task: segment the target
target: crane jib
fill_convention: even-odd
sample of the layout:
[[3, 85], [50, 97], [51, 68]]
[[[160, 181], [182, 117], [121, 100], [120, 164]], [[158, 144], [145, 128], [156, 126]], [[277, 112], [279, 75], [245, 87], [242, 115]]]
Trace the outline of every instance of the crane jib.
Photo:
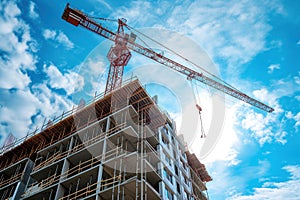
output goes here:
[[[81, 26], [97, 34], [110, 40], [115, 42], [120, 39], [125, 41], [127, 45], [128, 49], [132, 50], [151, 59], [176, 71], [184, 75], [189, 79], [193, 79], [203, 83], [210, 86], [231, 96], [247, 103], [258, 108], [268, 112], [273, 112], [274, 109], [263, 103], [233, 88], [223, 84], [203, 74], [193, 70], [183, 65], [160, 54], [135, 42], [135, 40], [128, 40], [127, 35], [123, 36], [116, 33], [108, 29], [103, 27], [102, 25], [91, 19], [85, 14], [80, 11], [70, 8], [68, 3], [62, 16], [63, 19], [72, 24], [76, 26], [80, 25]], [[127, 25], [122, 20], [123, 25]]]
[[195, 71], [186, 67], [185, 66], [170, 59], [149, 49], [145, 48], [138, 44], [134, 43], [128, 43], [128, 48], [134, 51], [150, 58], [183, 74], [190, 78], [194, 79], [212, 87], [227, 94], [252, 105], [268, 112], [272, 112], [275, 110], [274, 109], [259, 101], [252, 98], [245, 94], [233, 89], [214, 80], [208, 77], [201, 73]]

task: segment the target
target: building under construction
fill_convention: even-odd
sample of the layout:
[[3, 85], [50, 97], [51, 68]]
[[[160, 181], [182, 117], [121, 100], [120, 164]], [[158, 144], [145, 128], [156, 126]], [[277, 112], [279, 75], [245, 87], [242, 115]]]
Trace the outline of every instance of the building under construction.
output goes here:
[[[76, 27], [80, 26], [96, 34], [113, 42], [107, 56], [110, 64], [106, 86], [104, 94], [96, 96], [88, 103], [81, 102], [78, 106], [56, 118], [45, 122], [41, 128], [16, 141], [10, 138], [0, 153], [0, 200], [11, 199], [35, 200], [58, 199], [64, 200], [77, 199], [119, 199], [123, 200], [138, 199], [147, 199], [151, 200], [162, 199], [174, 199], [193, 200], [208, 199], [207, 190], [205, 183], [212, 180], [204, 166], [184, 145], [184, 141], [177, 136], [175, 124], [167, 113], [161, 112], [155, 101], [150, 97], [137, 79], [122, 82], [123, 71], [131, 57], [131, 51], [135, 52], [181, 74], [189, 80], [197, 81], [267, 112], [274, 112], [273, 108], [245, 94], [191, 61], [156, 41], [155, 43], [173, 53], [199, 69], [203, 72], [195, 71], [151, 49], [136, 33], [145, 36], [126, 24], [126, 19], [111, 20], [103, 18], [92, 17], [77, 9], [72, 8], [67, 4], [62, 15], [62, 19]], [[116, 32], [107, 28], [95, 19], [107, 21], [118, 21], [118, 28]], [[201, 107], [197, 105], [197, 109], [201, 112]], [[155, 41], [147, 36], [151, 41]]]
[[0, 158], [0, 199], [21, 199], [28, 200], [39, 199], [46, 200], [59, 199], [63, 200], [76, 199], [120, 199], [124, 200], [139, 199], [157, 200], [162, 199], [186, 199], [190, 200], [208, 199], [205, 183], [211, 180], [204, 167], [199, 161], [194, 154], [190, 154], [183, 141], [177, 136], [174, 122], [169, 118], [167, 114], [162, 112], [137, 79], [133, 79], [124, 82], [122, 87], [108, 94], [95, 96], [90, 102], [84, 103], [54, 119], [45, 122], [42, 128], [2, 148]]

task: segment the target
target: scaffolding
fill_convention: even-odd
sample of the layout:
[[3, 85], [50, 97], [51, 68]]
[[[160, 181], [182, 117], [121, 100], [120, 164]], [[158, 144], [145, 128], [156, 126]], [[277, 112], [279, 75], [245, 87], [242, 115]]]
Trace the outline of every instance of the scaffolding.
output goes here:
[[[130, 81], [121, 88], [101, 98], [97, 97], [85, 106], [81, 106], [64, 113], [60, 117], [43, 124], [41, 132], [25, 139], [12, 149], [0, 155], [0, 172], [8, 169], [11, 164], [20, 161], [25, 158], [32, 161], [32, 166], [28, 174], [29, 169], [14, 174], [9, 177], [4, 177], [0, 187], [1, 192], [3, 185], [19, 180], [23, 180], [26, 173], [26, 186], [20, 198], [25, 200], [38, 199], [59, 199], [63, 200], [78, 199], [152, 199], [164, 199], [164, 188], [170, 188], [164, 177], [163, 170], [171, 166], [163, 158], [161, 153], [164, 147], [162, 135], [164, 129], [173, 129], [171, 122], [158, 108], [137, 79]], [[173, 190], [172, 195], [178, 199], [184, 198], [184, 193], [197, 199], [207, 199], [202, 191], [207, 189], [192, 168], [188, 168], [188, 162], [185, 156], [183, 147], [176, 135], [169, 135], [169, 144], [166, 144], [174, 156], [178, 154], [178, 159], [173, 158], [174, 165], [179, 167], [174, 175], [179, 193]], [[182, 179], [182, 177], [192, 177], [192, 180]], [[11, 197], [3, 193], [4, 198]], [[12, 193], [13, 188], [6, 191]], [[177, 184], [182, 182], [186, 184]]]
[[[126, 80], [123, 87], [105, 96], [103, 93], [95, 96], [91, 101], [87, 102], [87, 106], [83, 107], [84, 106], [73, 107], [71, 111], [64, 112], [59, 116], [49, 121], [45, 120], [40, 130], [37, 128], [31, 133], [22, 138], [15, 141], [11, 150], [6, 152], [4, 151], [6, 147], [5, 146], [0, 149], [0, 159], [7, 162], [0, 162], [0, 170], [26, 157], [33, 158], [36, 156], [36, 152], [61, 140], [66, 137], [100, 119], [105, 117], [129, 104], [139, 111], [139, 118], [143, 115], [146, 116], [146, 121], [151, 121], [150, 125], [152, 129], [156, 129], [163, 124], [165, 120], [162, 116], [161, 112], [157, 112], [159, 109], [152, 100], [136, 78], [131, 78], [133, 79]], [[54, 125], [50, 126], [49, 127], [49, 123]]]

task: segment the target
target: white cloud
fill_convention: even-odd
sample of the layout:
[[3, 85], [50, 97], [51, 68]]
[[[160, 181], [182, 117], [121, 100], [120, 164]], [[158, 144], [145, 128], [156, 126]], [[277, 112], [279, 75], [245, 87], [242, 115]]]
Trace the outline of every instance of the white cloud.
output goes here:
[[64, 89], [67, 93], [67, 95], [69, 95], [77, 91], [79, 91], [83, 88], [84, 82], [84, 81], [83, 77], [78, 74], [74, 72], [70, 71], [66, 73], [62, 74], [56, 66], [52, 65], [46, 66], [48, 65], [44, 65], [44, 70], [48, 77], [49, 77], [49, 81], [48, 82], [51, 88], [60, 89]]
[[259, 200], [263, 199], [268, 200], [276, 200], [289, 199], [293, 200], [300, 199], [300, 195], [298, 189], [299, 187], [300, 189], [300, 166], [291, 166], [289, 165], [282, 168], [290, 174], [287, 181], [279, 182], [266, 182], [259, 188], [254, 188], [254, 190], [253, 194], [249, 195], [245, 195], [237, 194], [227, 199], [229, 200]]
[[286, 118], [290, 120], [294, 120], [295, 122], [294, 127], [297, 131], [298, 129], [298, 128], [300, 125], [300, 112], [298, 112], [298, 113], [294, 115], [291, 111], [288, 111], [285, 115]]
[[[35, 70], [37, 57], [35, 54], [38, 50], [36, 47], [36, 41], [31, 37], [29, 25], [22, 20], [20, 16], [21, 12], [15, 1], [1, 1], [0, 6], [0, 36], [1, 40], [0, 47], [1, 51], [0, 62], [0, 125], [1, 143], [7, 135], [11, 132], [18, 138], [25, 136], [26, 133], [34, 130], [38, 124], [40, 127], [42, 122], [45, 117], [51, 117], [55, 114], [63, 110], [67, 110], [71, 108], [72, 102], [66, 98], [54, 93], [44, 84], [37, 85], [33, 83], [28, 73], [29, 70]], [[76, 78], [76, 76], [69, 72], [69, 78]]]
[[86, 72], [80, 71], [80, 73], [84, 75], [85, 79], [87, 79], [91, 82], [92, 86], [92, 88], [90, 92], [90, 95], [94, 94], [96, 92], [103, 92], [105, 89], [109, 64], [103, 60], [104, 59], [98, 56], [97, 58], [91, 58], [93, 57], [88, 58], [85, 62], [80, 65], [82, 65], [82, 69]]
[[[268, 160], [252, 160], [252, 163], [243, 163], [242, 166], [228, 166], [229, 161], [218, 161], [211, 163], [206, 164], [209, 174], [213, 177], [213, 181], [207, 183], [208, 191], [211, 199], [230, 199], [234, 200], [234, 198], [240, 191], [244, 191], [249, 188], [248, 183], [249, 180], [253, 180], [253, 175], [255, 174], [256, 179], [260, 177], [265, 177], [266, 173], [270, 170], [271, 164]], [[237, 173], [235, 170], [237, 169], [248, 173]], [[260, 180], [268, 180], [270, 179], [260, 178]], [[258, 164], [250, 165], [254, 162]]]
[[[97, 45], [87, 56], [80, 64], [75, 67], [76, 73], [80, 74], [80, 76], [84, 78], [84, 86], [81, 92], [79, 92], [74, 96], [82, 96], [78, 99], [74, 101], [78, 102], [81, 97], [87, 98], [94, 97], [95, 93], [99, 94], [104, 92], [106, 84], [108, 71], [110, 64], [106, 56], [111, 47], [111, 41], [105, 40]], [[131, 60], [129, 65], [125, 67], [124, 75], [122, 80], [126, 80], [125, 74], [130, 65], [134, 65]]]
[[[84, 84], [82, 90], [72, 96], [75, 98], [75, 102], [79, 102], [79, 100], [79, 99], [83, 98], [89, 98], [94, 97], [95, 93], [99, 94], [103, 92], [104, 92], [106, 84], [108, 70], [109, 66], [109, 62], [105, 56], [100, 56], [104, 54], [99, 53], [99, 50], [102, 51], [103, 45], [103, 43], [101, 43], [91, 52], [89, 54], [85, 59], [84, 61], [74, 68], [77, 72], [75, 73], [80, 74], [80, 75], [84, 82]], [[76, 99], [76, 97], [80, 98]]]
[[288, 111], [285, 115], [288, 119], [292, 119], [293, 117], [293, 115], [291, 111]]
[[244, 181], [243, 183], [239, 178], [233, 177], [226, 162], [222, 161], [206, 164], [207, 169], [210, 175], [213, 179], [213, 181], [209, 182], [206, 184], [210, 198], [211, 199], [224, 199], [224, 196], [229, 196], [231, 192], [236, 190], [238, 186], [239, 187], [244, 185]]
[[[144, 20], [148, 20], [151, 15], [149, 15], [147, 11], [151, 8], [151, 4], [150, 2], [142, 1], [133, 1], [135, 2], [131, 3], [131, 7], [129, 9], [128, 7], [123, 9], [117, 10], [113, 15], [117, 17], [120, 16], [124, 16], [124, 18], [128, 20], [128, 22], [133, 23], [137, 20], [135, 19], [139, 19], [142, 20], [137, 23], [143, 23]], [[141, 18], [142, 14], [145, 15], [147, 16], [142, 18]], [[127, 10], [124, 10], [125, 9]]]
[[5, 0], [1, 2], [2, 4], [1, 8], [3, 8], [0, 10], [4, 11], [4, 17], [9, 19], [10, 18], [15, 18], [13, 17], [17, 16], [21, 14], [21, 12], [17, 5], [12, 1], [5, 1]]
[[269, 74], [273, 73], [274, 70], [277, 69], [279, 70], [280, 69], [280, 65], [278, 64], [273, 64], [269, 66], [268, 69], [269, 69], [268, 72]]
[[[41, 106], [39, 108], [41, 111], [41, 115], [44, 117], [54, 117], [52, 116], [57, 115], [61, 114], [61, 111], [66, 111], [71, 109], [73, 104], [73, 103], [64, 96], [59, 95], [55, 93], [44, 83], [42, 84], [34, 85], [32, 88], [34, 96], [37, 98]], [[40, 123], [36, 122], [34, 123], [38, 124]]]
[[44, 118], [52, 117], [59, 114], [63, 110], [67, 110], [71, 109], [72, 102], [65, 98], [59, 95], [54, 93], [44, 84], [36, 85], [32, 86], [32, 91], [28, 88], [21, 90], [14, 90], [12, 91], [0, 89], [1, 98], [0, 103], [0, 122], [1, 120], [0, 129], [0, 133], [4, 138], [11, 131], [17, 138], [24, 137], [26, 133], [34, 130], [37, 126], [41, 127]]
[[31, 37], [28, 25], [23, 21], [18, 18], [21, 13], [17, 5], [10, 1], [1, 1], [1, 5], [0, 7], [4, 10], [3, 15], [0, 15], [0, 35], [1, 39], [0, 48], [3, 53], [0, 58], [0, 82], [1, 88], [9, 89], [14, 88], [24, 89], [31, 81], [27, 74], [27, 70], [35, 70], [36, 57], [32, 53], [34, 50], [32, 45], [35, 41]]
[[267, 89], [263, 88], [253, 92], [255, 98], [265, 102], [269, 105], [273, 107], [275, 111], [272, 113], [264, 114], [256, 112], [252, 109], [248, 108], [246, 112], [239, 114], [242, 115], [242, 129], [249, 130], [252, 136], [257, 139], [261, 146], [265, 143], [270, 143], [274, 141], [284, 144], [286, 143], [285, 137], [287, 133], [282, 128], [280, 123], [279, 123], [283, 110], [281, 106], [278, 102], [277, 91], [269, 92]]
[[[218, 161], [223, 161], [227, 166], [234, 165], [238, 165], [241, 161], [237, 158], [241, 143], [239, 140], [238, 132], [235, 129], [235, 124], [239, 121], [236, 115], [237, 109], [241, 105], [237, 104], [235, 105], [226, 107], [224, 113], [224, 121], [222, 125], [222, 129], [219, 131], [220, 135], [218, 139], [216, 137], [217, 142], [212, 150], [207, 157], [201, 159], [204, 163], [209, 164], [214, 163]], [[203, 123], [205, 130], [206, 134], [211, 134], [209, 130], [213, 126], [213, 119], [217, 123], [222, 123], [222, 121], [218, 119], [217, 113], [221, 111], [215, 108], [217, 108], [216, 104], [224, 104], [223, 99], [217, 101], [212, 99], [215, 97], [208, 95], [206, 90], [199, 95], [201, 99], [201, 107], [205, 108], [202, 112]], [[200, 149], [202, 143], [206, 141], [206, 139], [201, 139], [199, 133], [193, 144], [192, 149], [196, 152], [200, 152], [199, 147]], [[215, 112], [215, 115], [210, 113]], [[207, 101], [211, 101], [210, 103]]]
[[33, 19], [37, 19], [39, 16], [37, 12], [36, 11], [36, 4], [34, 2], [30, 1], [29, 6], [29, 16]]
[[296, 120], [295, 127], [296, 127], [300, 126], [300, 112], [298, 112], [294, 117], [295, 122]]
[[81, 70], [85, 70], [86, 68], [86, 73], [89, 73], [90, 76], [97, 76], [97, 74], [101, 74], [105, 73], [106, 69], [107, 67], [108, 69], [108, 62], [104, 61], [105, 58], [101, 58], [99, 55], [98, 58], [93, 58], [89, 57], [85, 62], [81, 64], [83, 69]]
[[284, 79], [277, 80], [271, 83], [269, 87], [274, 89], [268, 90], [265, 88], [253, 91], [254, 97], [270, 106], [274, 108], [274, 112], [270, 113], [266, 115], [262, 113], [255, 112], [252, 110], [248, 109], [242, 113], [239, 113], [241, 118], [242, 124], [242, 128], [246, 130], [250, 131], [251, 135], [258, 140], [261, 145], [265, 143], [270, 143], [274, 141], [284, 144], [286, 143], [286, 138], [288, 130], [285, 124], [285, 118], [295, 120], [295, 128], [300, 125], [298, 117], [295, 117], [291, 111], [285, 111], [282, 109], [286, 106], [280, 104], [280, 100], [284, 97], [293, 97], [299, 90], [298, 82], [299, 78], [299, 75], [292, 77], [290, 76]]
[[74, 48], [74, 44], [62, 31], [58, 31], [47, 29], [46, 28], [43, 32], [43, 37], [47, 40], [51, 40], [57, 43], [58, 44], [63, 46], [67, 48], [67, 49], [71, 49]]
[[[0, 106], [1, 111], [0, 118], [1, 123], [0, 130], [1, 135], [11, 132], [16, 136], [19, 136], [26, 133], [30, 119], [31, 114], [36, 111], [34, 98], [28, 89], [28, 86], [31, 81], [26, 71], [35, 69], [35, 57], [32, 53], [31, 47], [29, 44], [34, 41], [31, 37], [29, 27], [24, 21], [19, 18], [21, 12], [17, 5], [12, 1], [1, 1], [0, 6], [1, 13], [0, 18], [0, 35], [1, 39], [0, 48], [3, 53], [0, 58], [0, 91], [1, 95]], [[17, 116], [15, 111], [19, 112]]]
[[28, 86], [31, 81], [28, 75], [20, 70], [21, 69], [11, 69], [7, 66], [9, 66], [9, 63], [7, 63], [2, 60], [0, 60], [0, 65], [2, 66], [0, 69], [0, 82], [1, 88], [9, 89], [14, 88], [23, 89]]
[[66, 47], [70, 49], [74, 48], [74, 45], [70, 40], [63, 32], [59, 31], [58, 35], [57, 35], [56, 39], [59, 43], [64, 45]]
[[266, 41], [267, 34], [271, 30], [271, 26], [268, 24], [267, 15], [272, 9], [277, 10], [274, 6], [268, 5], [274, 3], [264, 3], [262, 4], [251, 1], [237, 1], [232, 1], [221, 2], [209, 1], [199, 1], [183, 3], [180, 6], [176, 6], [171, 15], [167, 21], [170, 27], [185, 34], [190, 35], [206, 49], [213, 58], [222, 58], [228, 62], [230, 67], [234, 66], [235, 72], [233, 69], [229, 70], [230, 74], [238, 72], [236, 64], [240, 65], [249, 61], [260, 52], [265, 50], [267, 46]]
[[[17, 90], [14, 92], [10, 92], [7, 90], [1, 90], [1, 97], [2, 97], [0, 102], [2, 106], [0, 107], [1, 112], [0, 117], [1, 122], [5, 122], [9, 128], [16, 137], [19, 137], [25, 134], [29, 124], [31, 123], [30, 117], [34, 115], [37, 111], [37, 102], [35, 98], [28, 89], [24, 90]], [[2, 135], [6, 127], [1, 124]], [[18, 114], [15, 113], [17, 110]]]
[[293, 77], [296, 84], [300, 85], [300, 72], [298, 72], [298, 75]]
[[112, 7], [108, 4], [110, 3], [108, 3], [104, 0], [98, 0], [96, 1], [103, 5], [107, 8], [112, 11], [113, 10]]
[[43, 33], [43, 37], [46, 39], [50, 39], [54, 40], [56, 35], [56, 31], [48, 29], [45, 29]]
[[[123, 6], [113, 12], [112, 17], [113, 18], [118, 18], [121, 16], [128, 20], [128, 24], [132, 26], [137, 28], [141, 26], [142, 24], [142, 27], [156, 25], [154, 26], [161, 25], [166, 25], [165, 22], [161, 24], [161, 20], [169, 11], [174, 5], [175, 4], [170, 3], [167, 1], [154, 1], [150, 2], [141, 0], [136, 0], [138, 1], [131, 1], [130, 5]], [[142, 16], [144, 17], [139, 17]]]

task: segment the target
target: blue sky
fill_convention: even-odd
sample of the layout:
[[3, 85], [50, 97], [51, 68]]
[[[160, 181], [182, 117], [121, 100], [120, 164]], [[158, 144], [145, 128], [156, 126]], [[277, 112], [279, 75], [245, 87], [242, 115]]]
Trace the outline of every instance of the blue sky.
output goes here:
[[[125, 72], [128, 76], [132, 73], [141, 77], [142, 83], [147, 85], [151, 94], [159, 94], [159, 104], [175, 118], [181, 134], [195, 133], [193, 141], [189, 141], [190, 148], [202, 159], [214, 180], [207, 184], [210, 199], [300, 199], [300, 193], [295, 189], [300, 188], [300, 156], [299, 152], [300, 132], [300, 30], [299, 1], [270, 0], [266, 1], [148, 1], [110, 1], [100, 0], [70, 1], [71, 5], [95, 17], [118, 18], [123, 17], [127, 19], [129, 25], [147, 33], [157, 40], [169, 46], [246, 93], [266, 103], [276, 110], [269, 114], [246, 105], [232, 98], [223, 99], [222, 95], [196, 82], [198, 101], [204, 109], [202, 114], [205, 128], [209, 138], [215, 134], [215, 126], [219, 126], [216, 143], [204, 157], [200, 152], [206, 141], [198, 139], [199, 127], [191, 131], [184, 125], [185, 111], [191, 109], [187, 106], [190, 99], [184, 96], [192, 95], [190, 87], [176, 75], [166, 75], [168, 70], [134, 53], [128, 67]], [[3, 0], [0, 6], [0, 137], [1, 143], [11, 131], [16, 137], [21, 137], [41, 124], [45, 118], [51, 118], [78, 103], [80, 95], [88, 96], [103, 91], [108, 65], [106, 55], [111, 43], [85, 29], [74, 27], [62, 20], [61, 16], [67, 1], [24, 1]], [[168, 50], [162, 50], [154, 44], [149, 45], [169, 55]], [[107, 23], [107, 27], [116, 30], [116, 25]], [[197, 115], [193, 114], [189, 126]]]

